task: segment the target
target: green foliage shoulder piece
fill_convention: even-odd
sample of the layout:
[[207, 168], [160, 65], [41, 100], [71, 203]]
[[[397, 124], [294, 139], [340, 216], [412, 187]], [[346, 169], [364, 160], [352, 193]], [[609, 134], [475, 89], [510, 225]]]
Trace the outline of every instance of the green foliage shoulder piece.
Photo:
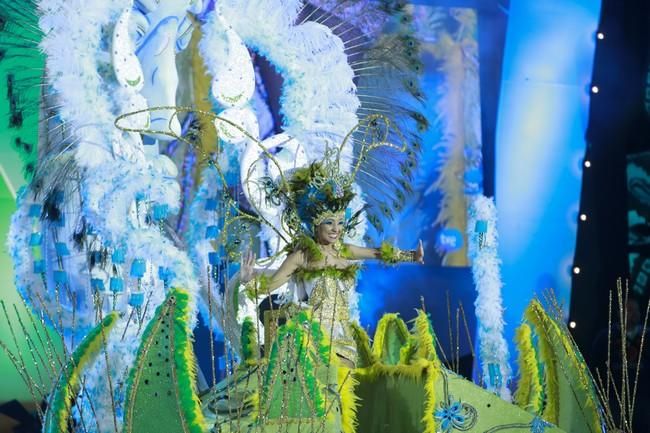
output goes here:
[[400, 359], [401, 348], [407, 343], [410, 334], [406, 325], [398, 314], [385, 314], [379, 321], [375, 334], [373, 345], [373, 355], [381, 362], [388, 365], [395, 365], [399, 363]]
[[105, 344], [106, 336], [112, 329], [117, 322], [118, 313], [111, 313], [104, 318], [102, 322], [89, 332], [78, 347], [76, 348], [58, 380], [48, 402], [48, 409], [44, 419], [43, 433], [55, 433], [68, 431], [68, 423], [70, 415], [71, 405], [80, 390], [80, 382], [83, 371], [95, 358]]
[[[260, 274], [244, 285], [245, 289], [244, 290], [247, 297], [252, 300], [261, 299], [269, 294], [269, 285], [270, 277], [266, 274]], [[239, 291], [236, 292], [237, 296], [233, 296], [234, 307], [234, 311], [237, 311], [239, 306]]]
[[350, 249], [349, 245], [342, 243], [340, 246], [339, 252], [342, 258], [349, 259], [353, 259], [353, 255]]
[[127, 393], [125, 409], [124, 433], [154, 433], [164, 431], [173, 431], [193, 433], [203, 433], [206, 428], [196, 390], [196, 366], [192, 347], [190, 330], [188, 324], [191, 320], [188, 307], [189, 295], [181, 289], [173, 289], [169, 293], [164, 303], [159, 306], [144, 332], [135, 363], [131, 370], [127, 385]]
[[352, 335], [355, 341], [357, 349], [357, 367], [364, 368], [371, 366], [378, 361], [371, 350], [369, 338], [366, 332], [356, 322], [351, 324]]
[[432, 361], [438, 361], [438, 356], [435, 348], [436, 336], [428, 316], [424, 311], [418, 309], [418, 314], [415, 320], [412, 332], [417, 340], [417, 357], [423, 358]]
[[540, 356], [545, 368], [545, 389], [546, 399], [542, 417], [565, 430], [574, 433], [595, 433], [601, 431], [602, 420], [600, 414], [604, 412], [600, 406], [595, 385], [588, 368], [565, 326], [549, 315], [538, 300], [533, 300], [525, 312], [526, 319], [537, 336], [537, 340], [540, 351]]
[[302, 251], [308, 261], [320, 261], [324, 258], [323, 254], [316, 243], [314, 239], [306, 235], [300, 235], [295, 238], [293, 242], [289, 244], [285, 247], [285, 251], [289, 254], [296, 251]]
[[299, 280], [307, 281], [324, 276], [342, 280], [354, 280], [361, 266], [357, 264], [353, 264], [343, 268], [339, 268], [332, 266], [316, 269], [300, 268], [295, 271], [293, 275]]
[[532, 339], [532, 331], [528, 324], [524, 323], [516, 330], [515, 341], [519, 353], [518, 358], [518, 363], [520, 375], [517, 389], [514, 395], [514, 400], [517, 405], [522, 408], [537, 415], [541, 415], [544, 401], [543, 388], [543, 379], [539, 367], [537, 356]]

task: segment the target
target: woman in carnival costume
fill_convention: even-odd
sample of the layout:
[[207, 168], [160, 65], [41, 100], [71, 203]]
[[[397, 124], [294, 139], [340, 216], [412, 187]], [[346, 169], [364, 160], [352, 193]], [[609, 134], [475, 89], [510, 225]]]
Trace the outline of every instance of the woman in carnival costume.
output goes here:
[[[275, 181], [269, 177], [248, 178], [244, 184], [263, 185], [265, 198], [281, 208], [280, 227], [272, 227], [289, 235], [289, 242], [278, 256], [284, 259], [274, 271], [258, 266], [270, 260], [257, 260], [251, 250], [242, 254], [240, 273], [228, 284], [224, 304], [235, 309], [224, 313], [237, 321], [241, 327], [225, 330], [228, 337], [239, 350], [241, 361], [235, 372], [203, 396], [204, 413], [214, 424], [216, 431], [276, 431], [278, 423], [290, 431], [354, 432], [356, 399], [353, 370], [357, 365], [357, 344], [351, 309], [355, 302], [356, 276], [362, 260], [375, 259], [392, 265], [402, 262], [424, 263], [424, 253], [421, 241], [415, 250], [403, 251], [384, 241], [380, 248], [368, 248], [346, 243], [343, 238], [352, 238], [363, 216], [364, 208], [352, 211], [356, 170], [361, 164], [361, 157], [349, 173], [342, 173], [340, 166], [340, 152], [327, 151], [323, 159], [283, 173]], [[264, 298], [269, 298], [270, 314], [259, 315], [258, 307]], [[364, 148], [366, 152], [378, 145], [374, 143]], [[279, 303], [270, 299], [279, 297]]]
[[424, 252], [421, 240], [416, 250], [403, 251], [386, 242], [379, 248], [369, 248], [343, 243], [344, 236], [355, 229], [363, 210], [352, 213], [349, 207], [354, 196], [351, 176], [337, 172], [337, 165], [325, 159], [294, 171], [285, 188], [275, 188], [285, 204], [285, 218], [295, 235], [292, 243], [285, 248], [288, 254], [279, 268], [269, 277], [263, 274], [256, 276], [253, 267], [256, 257], [249, 252], [241, 263], [240, 282], [245, 285], [245, 293], [254, 298], [258, 293], [266, 294], [289, 282], [289, 294], [288, 301], [312, 308], [313, 317], [319, 321], [324, 331], [331, 339], [334, 352], [346, 366], [354, 367], [356, 355], [355, 345], [350, 332], [349, 298], [354, 289], [360, 260], [376, 259], [392, 265], [401, 262], [424, 263]]

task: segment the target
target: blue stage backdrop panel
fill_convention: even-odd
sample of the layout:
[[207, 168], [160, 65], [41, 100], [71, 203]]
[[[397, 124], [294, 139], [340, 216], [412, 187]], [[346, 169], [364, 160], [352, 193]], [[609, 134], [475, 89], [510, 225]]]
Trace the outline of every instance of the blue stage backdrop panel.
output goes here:
[[[467, 203], [469, 198], [483, 191], [481, 115], [478, 26], [479, 16], [476, 9], [416, 4], [412, 9], [417, 36], [422, 42], [422, 57], [424, 69], [420, 85], [426, 96], [425, 112], [431, 126], [423, 136], [423, 144], [418, 166], [411, 183], [413, 191], [403, 212], [394, 219], [383, 221], [384, 233], [370, 233], [372, 245], [387, 238], [404, 249], [414, 248], [420, 238], [425, 244], [426, 266], [404, 265], [396, 267], [369, 264], [362, 272], [359, 285], [361, 318], [362, 325], [373, 334], [377, 322], [385, 312], [398, 312], [406, 321], [415, 318], [415, 308], [424, 307], [430, 315], [442, 348], [449, 357], [455, 357], [457, 343], [459, 356], [469, 355], [476, 327], [473, 303], [475, 296], [467, 253]], [[464, 315], [459, 312], [457, 321], [457, 311], [462, 303]]]
[[[503, 263], [503, 291], [507, 339], [511, 341], [525, 307], [532, 298], [551, 288], [561, 303], [568, 307], [577, 224], [589, 224], [589, 209], [579, 209], [580, 183], [584, 164], [585, 136], [595, 39], [600, 11], [600, 0], [512, 0], [510, 9], [503, 67], [503, 77], [498, 117], [495, 157], [496, 189], [495, 197], [499, 215], [500, 253]], [[584, 222], [578, 217], [583, 211], [588, 219]], [[517, 355], [511, 346], [511, 357]]]
[[448, 359], [455, 358], [458, 345], [458, 355], [465, 356], [471, 353], [476, 326], [474, 307], [475, 292], [471, 273], [469, 268], [424, 266], [412, 264], [393, 268], [380, 264], [373, 264], [365, 267], [359, 282], [358, 288], [361, 298], [361, 324], [373, 337], [377, 322], [385, 312], [399, 313], [403, 320], [408, 321], [416, 318], [416, 309], [424, 308], [429, 315], [442, 350]]
[[422, 136], [422, 148], [417, 169], [411, 182], [413, 191], [402, 213], [392, 220], [382, 221], [383, 233], [369, 233], [372, 244], [388, 238], [405, 247], [413, 247], [421, 238], [424, 242], [428, 263], [449, 266], [468, 266], [466, 230], [468, 197], [482, 192], [481, 115], [479, 72], [478, 27], [478, 14], [475, 9], [442, 7], [419, 4], [411, 6], [416, 34], [422, 43], [421, 48], [424, 69], [420, 84], [426, 99], [423, 106], [414, 106], [415, 110], [423, 110], [431, 126]]

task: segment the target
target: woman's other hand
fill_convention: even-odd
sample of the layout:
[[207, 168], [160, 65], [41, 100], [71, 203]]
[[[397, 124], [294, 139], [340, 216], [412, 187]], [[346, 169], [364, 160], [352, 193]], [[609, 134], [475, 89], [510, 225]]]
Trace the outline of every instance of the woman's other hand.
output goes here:
[[250, 249], [241, 255], [240, 264], [240, 281], [245, 284], [251, 280], [255, 277], [255, 272], [254, 268], [256, 260], [255, 254]]
[[424, 250], [422, 240], [419, 240], [418, 246], [416, 250], [414, 250], [414, 253], [413, 258], [414, 262], [421, 264], [424, 264]]

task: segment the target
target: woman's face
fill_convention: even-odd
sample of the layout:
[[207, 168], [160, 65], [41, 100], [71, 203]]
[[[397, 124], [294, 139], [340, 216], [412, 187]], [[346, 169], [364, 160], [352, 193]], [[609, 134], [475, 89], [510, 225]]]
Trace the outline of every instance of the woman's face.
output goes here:
[[319, 224], [316, 229], [316, 238], [317, 242], [323, 245], [328, 245], [333, 244], [338, 241], [343, 233], [345, 225], [344, 215], [332, 217], [326, 219]]

